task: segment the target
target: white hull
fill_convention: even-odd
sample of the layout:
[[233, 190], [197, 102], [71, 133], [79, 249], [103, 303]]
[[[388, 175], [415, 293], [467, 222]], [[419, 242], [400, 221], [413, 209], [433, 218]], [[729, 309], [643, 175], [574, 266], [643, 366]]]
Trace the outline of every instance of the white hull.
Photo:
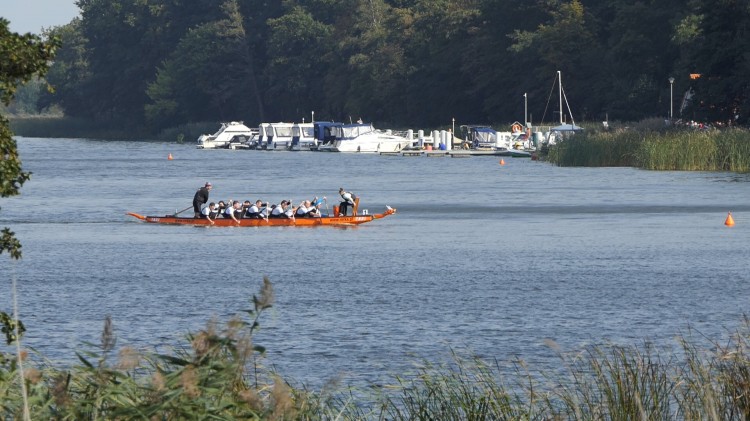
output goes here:
[[292, 146], [291, 149], [293, 151], [307, 151], [316, 150], [318, 146], [317, 142], [313, 141], [309, 141], [305, 142], [301, 141], [297, 144]]
[[369, 152], [373, 153], [382, 152], [398, 152], [411, 145], [411, 141], [407, 139], [394, 136], [381, 134], [377, 136], [366, 136], [366, 139], [359, 138], [338, 140], [332, 145], [331, 150], [337, 152], [360, 152], [365, 153]]
[[258, 133], [257, 129], [250, 129], [241, 122], [231, 122], [227, 123], [223, 123], [218, 131], [211, 135], [206, 134], [202, 135], [198, 138], [198, 143], [197, 148], [210, 149], [235, 148], [232, 146], [246, 145], [256, 137]]
[[325, 150], [337, 152], [357, 152], [366, 153], [389, 152], [398, 152], [410, 146], [412, 142], [411, 139], [374, 129], [371, 124], [366, 124], [358, 123], [334, 128], [335, 136], [334, 140], [319, 147], [319, 150]]
[[259, 128], [259, 132], [263, 135], [257, 149], [273, 150], [290, 150], [293, 143], [295, 127], [299, 125], [292, 123], [279, 122], [277, 123], [262, 123]]
[[290, 149], [292, 143], [291, 139], [278, 140], [274, 139], [273, 141], [267, 143], [266, 146], [266, 150], [283, 150], [285, 151]]

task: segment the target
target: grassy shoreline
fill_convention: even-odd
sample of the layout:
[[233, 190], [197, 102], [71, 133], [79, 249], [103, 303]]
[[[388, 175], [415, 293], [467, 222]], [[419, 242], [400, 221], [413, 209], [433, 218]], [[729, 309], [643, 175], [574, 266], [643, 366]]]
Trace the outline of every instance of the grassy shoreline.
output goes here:
[[727, 171], [741, 173], [750, 172], [750, 130], [735, 128], [716, 130], [698, 130], [687, 128], [670, 128], [660, 130], [642, 129], [634, 129], [607, 131], [587, 131], [579, 133], [550, 148], [547, 158], [549, 162], [561, 166], [607, 167], [633, 167], [652, 170], [709, 171]]
[[[63, 369], [31, 361], [23, 350], [21, 356], [0, 352], [0, 419], [22, 419], [25, 405], [30, 419], [138, 419], [185, 420], [189, 419], [320, 420], [487, 420], [510, 419], [542, 420], [583, 419], [629, 420], [633, 419], [740, 420], [750, 418], [750, 322], [746, 317], [743, 326], [730, 337], [709, 342], [699, 334], [680, 338], [678, 351], [659, 351], [647, 343], [640, 346], [594, 346], [571, 353], [558, 352], [561, 364], [551, 372], [535, 371], [520, 360], [512, 362], [514, 370], [503, 369], [499, 362], [453, 353], [453, 360], [441, 363], [422, 361], [414, 374], [393, 375], [390, 384], [373, 386], [365, 390], [333, 385], [318, 391], [293, 386], [264, 366], [263, 347], [253, 343], [253, 334], [259, 326], [260, 315], [274, 303], [274, 291], [267, 277], [251, 302], [253, 309], [222, 323], [211, 321], [201, 331], [187, 335], [187, 344], [170, 355], [156, 354], [124, 346], [117, 351], [113, 323], [106, 317], [100, 344], [88, 344], [89, 350], [78, 353], [80, 365]], [[20, 387], [22, 375], [27, 393]], [[14, 338], [7, 336], [9, 346]]]

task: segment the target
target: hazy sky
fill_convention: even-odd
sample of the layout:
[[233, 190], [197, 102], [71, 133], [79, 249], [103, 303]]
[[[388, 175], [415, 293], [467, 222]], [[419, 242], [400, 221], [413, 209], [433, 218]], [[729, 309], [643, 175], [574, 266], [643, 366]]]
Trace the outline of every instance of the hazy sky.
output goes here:
[[10, 21], [10, 29], [12, 32], [25, 33], [29, 32], [40, 34], [42, 29], [66, 24], [79, 14], [79, 9], [75, 4], [75, 0], [0, 0], [0, 16]]

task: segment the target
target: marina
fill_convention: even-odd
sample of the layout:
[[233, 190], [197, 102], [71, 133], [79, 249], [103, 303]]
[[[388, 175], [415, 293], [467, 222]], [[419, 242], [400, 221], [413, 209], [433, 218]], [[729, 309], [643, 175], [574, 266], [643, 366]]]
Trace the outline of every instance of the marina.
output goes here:
[[[488, 126], [460, 126], [464, 133], [463, 138], [454, 136], [452, 130], [434, 130], [430, 132], [409, 130], [399, 131], [375, 129], [372, 124], [359, 123], [347, 124], [332, 122], [298, 123], [263, 123], [256, 129], [250, 129], [239, 122], [223, 123], [219, 131], [213, 135], [201, 135], [198, 139], [198, 149], [215, 149], [285, 151], [307, 151], [357, 153], [375, 153], [391, 156], [467, 157], [472, 156], [493, 156], [533, 158], [546, 135], [541, 132], [533, 133], [530, 126], [524, 131], [519, 123], [513, 123], [511, 132], [498, 132]], [[236, 127], [243, 127], [241, 134], [227, 133]]]
[[[197, 140], [199, 149], [212, 149], [219, 148], [232, 149], [341, 152], [348, 153], [376, 153], [393, 156], [444, 156], [455, 157], [478, 156], [493, 156], [535, 158], [542, 146], [551, 145], [584, 129], [575, 123], [563, 89], [561, 72], [557, 71], [555, 81], [558, 88], [560, 125], [553, 127], [541, 126], [535, 127], [530, 123], [525, 112], [523, 123], [516, 121], [508, 125], [509, 131], [499, 131], [487, 125], [467, 124], [459, 126], [460, 134], [455, 134], [455, 118], [451, 129], [426, 131], [409, 129], [400, 131], [377, 129], [370, 123], [364, 123], [361, 119], [356, 122], [345, 123], [332, 121], [314, 121], [314, 111], [310, 123], [293, 123], [289, 122], [261, 123], [258, 128], [251, 129], [239, 122], [222, 123], [220, 129], [213, 135], [202, 134]], [[563, 101], [566, 105], [572, 123], [565, 123]]]

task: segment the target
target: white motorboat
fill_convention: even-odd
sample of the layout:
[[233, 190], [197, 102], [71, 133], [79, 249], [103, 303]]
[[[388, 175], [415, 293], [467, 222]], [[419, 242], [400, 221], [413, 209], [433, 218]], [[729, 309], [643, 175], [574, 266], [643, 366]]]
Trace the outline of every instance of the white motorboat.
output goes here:
[[292, 145], [293, 134], [292, 133], [293, 123], [277, 122], [279, 123], [267, 123], [262, 125], [265, 130], [265, 150], [289, 150]]
[[220, 128], [215, 134], [204, 134], [199, 136], [197, 148], [208, 149], [228, 149], [226, 148], [234, 149], [243, 147], [247, 147], [248, 143], [254, 138], [258, 136], [258, 129], [252, 129], [243, 124], [241, 121], [223, 122]]
[[291, 150], [299, 151], [317, 150], [318, 142], [315, 136], [314, 123], [298, 123], [293, 125], [292, 130], [292, 141]]
[[412, 140], [406, 137], [396, 135], [388, 131], [376, 130], [372, 124], [357, 123], [332, 126], [331, 129], [335, 138], [329, 142], [319, 146], [318, 150], [324, 151], [343, 152], [398, 152], [412, 145]]
[[460, 127], [464, 131], [465, 141], [460, 145], [461, 149], [492, 151], [496, 152], [495, 154], [500, 156], [523, 157], [531, 157], [531, 152], [534, 150], [526, 133], [515, 130], [512, 132], [498, 132], [490, 127], [484, 126], [466, 125]]

